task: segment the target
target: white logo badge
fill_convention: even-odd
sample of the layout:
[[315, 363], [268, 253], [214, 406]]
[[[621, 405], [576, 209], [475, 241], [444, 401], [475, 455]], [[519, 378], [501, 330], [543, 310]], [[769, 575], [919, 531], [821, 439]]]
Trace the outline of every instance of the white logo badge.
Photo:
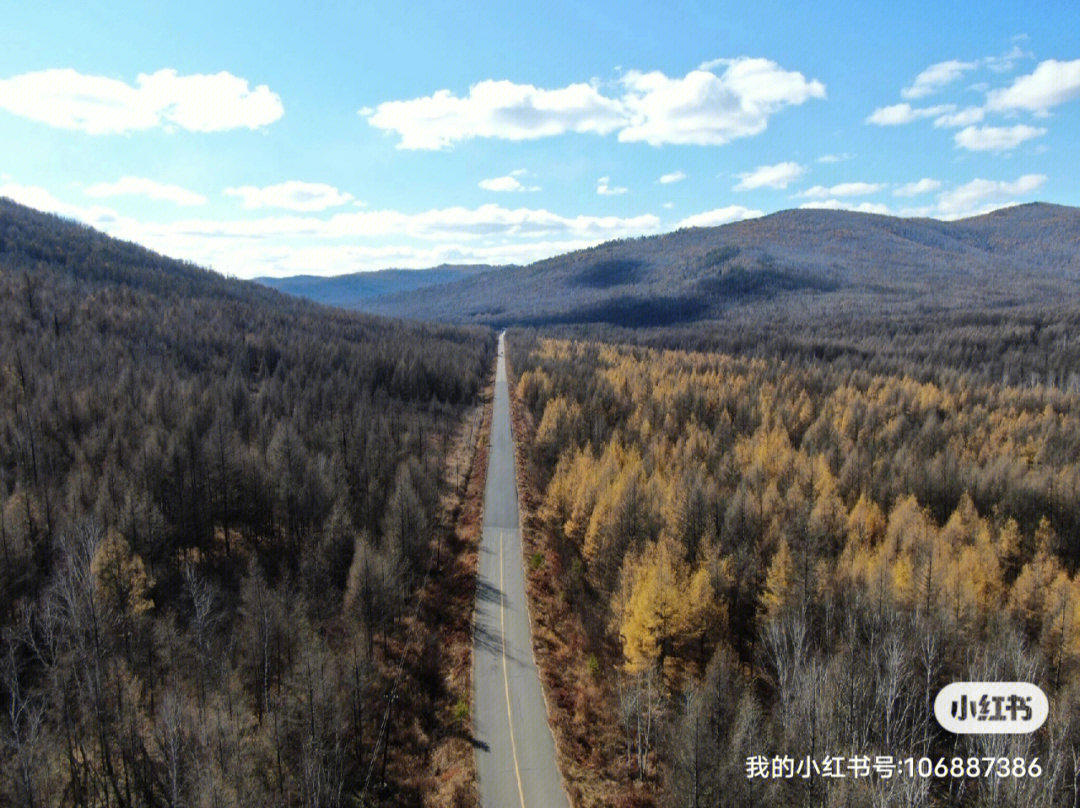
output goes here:
[[1041, 727], [1048, 717], [1049, 707], [1047, 696], [1037, 685], [1023, 682], [954, 682], [943, 688], [935, 698], [934, 711], [938, 723], [946, 730], [955, 734], [1015, 734], [1030, 733]]

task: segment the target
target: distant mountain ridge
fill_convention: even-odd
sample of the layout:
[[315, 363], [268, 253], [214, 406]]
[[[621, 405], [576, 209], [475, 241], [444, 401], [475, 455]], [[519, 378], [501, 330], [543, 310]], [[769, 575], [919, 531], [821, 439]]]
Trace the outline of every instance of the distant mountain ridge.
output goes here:
[[411, 318], [502, 326], [600, 322], [626, 326], [671, 324], [719, 317], [734, 306], [791, 305], [810, 308], [835, 305], [854, 306], [872, 301], [901, 305], [957, 306], [975, 302], [997, 305], [1037, 302], [1080, 293], [1080, 208], [1034, 202], [952, 222], [820, 209], [791, 210], [713, 228], [691, 228], [655, 236], [615, 241], [521, 266], [486, 268], [462, 278], [359, 299], [354, 306], [372, 313]]
[[261, 277], [254, 279], [259, 283], [289, 294], [310, 299], [320, 303], [347, 308], [359, 307], [363, 302], [379, 297], [458, 281], [486, 271], [499, 268], [491, 265], [444, 265], [432, 268], [416, 270], [402, 269], [389, 269], [372, 272], [361, 272], [335, 276], [302, 275], [282, 277]]

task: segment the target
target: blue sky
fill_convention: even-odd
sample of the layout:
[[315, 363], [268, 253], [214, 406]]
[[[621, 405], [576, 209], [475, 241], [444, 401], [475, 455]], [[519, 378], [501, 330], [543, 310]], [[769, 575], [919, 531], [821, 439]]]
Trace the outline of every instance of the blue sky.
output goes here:
[[938, 4], [806, 3], [347, 3], [155, 3], [7, 3], [0, 33], [0, 195], [87, 222], [109, 233], [241, 277], [483, 262], [522, 262], [606, 240], [731, 221], [798, 206], [840, 207], [893, 214], [955, 218], [1034, 199], [1080, 205], [1076, 151], [1080, 133], [1080, 13], [1071, 2]]

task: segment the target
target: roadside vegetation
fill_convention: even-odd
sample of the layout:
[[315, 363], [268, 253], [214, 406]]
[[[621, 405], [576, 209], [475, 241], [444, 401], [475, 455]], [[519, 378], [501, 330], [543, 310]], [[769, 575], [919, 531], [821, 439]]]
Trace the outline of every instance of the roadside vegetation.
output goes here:
[[[578, 805], [781, 806], [840, 805], [981, 806], [1074, 804], [1080, 772], [1080, 505], [1080, 396], [1061, 373], [1060, 384], [1002, 384], [1000, 368], [989, 381], [979, 364], [941, 363], [936, 374], [910, 361], [905, 373], [902, 344], [881, 333], [876, 371], [812, 354], [751, 357], [730, 352], [687, 352], [576, 340], [552, 340], [518, 330], [509, 335], [520, 426], [529, 436], [524, 459], [528, 540], [553, 560], [533, 573], [533, 595], [550, 616], [537, 641], [545, 677], [553, 690], [560, 746]], [[1044, 772], [1039, 779], [943, 778], [747, 780], [747, 756], [1038, 756]], [[930, 708], [938, 689], [952, 680], [1033, 680], [1050, 695], [1048, 726], [1031, 736], [952, 736], [936, 725]]]

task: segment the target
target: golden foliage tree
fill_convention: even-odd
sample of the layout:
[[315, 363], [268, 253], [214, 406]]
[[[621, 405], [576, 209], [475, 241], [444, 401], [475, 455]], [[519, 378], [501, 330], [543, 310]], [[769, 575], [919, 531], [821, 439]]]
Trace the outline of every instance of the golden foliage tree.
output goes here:
[[91, 570], [94, 576], [97, 594], [105, 607], [124, 617], [142, 614], [153, 608], [154, 603], [150, 595], [154, 582], [141, 557], [136, 553], [132, 552], [125, 538], [115, 529], [110, 528], [94, 554], [91, 565]]
[[726, 611], [713, 594], [709, 570], [703, 566], [693, 569], [672, 541], [663, 539], [636, 556], [628, 556], [622, 572], [622, 586], [615, 599], [614, 608], [626, 669], [630, 673], [639, 673], [655, 665], [664, 670], [672, 658], [677, 662], [686, 662], [691, 648], [710, 630], [719, 632], [726, 621]]

